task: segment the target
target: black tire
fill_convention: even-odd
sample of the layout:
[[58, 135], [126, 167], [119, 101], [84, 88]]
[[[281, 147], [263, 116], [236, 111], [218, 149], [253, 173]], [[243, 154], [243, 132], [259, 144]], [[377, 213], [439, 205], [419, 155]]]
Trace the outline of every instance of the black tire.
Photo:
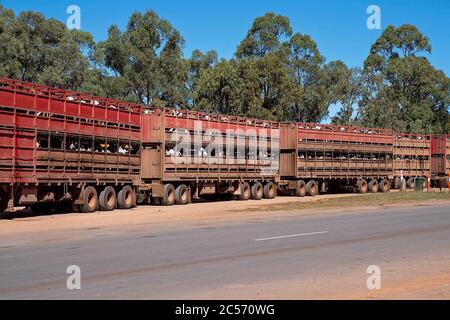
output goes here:
[[80, 205], [79, 204], [80, 212], [87, 213], [95, 212], [97, 210], [98, 204], [98, 196], [97, 192], [95, 188], [91, 186], [89, 186], [84, 190], [83, 195], [83, 199], [84, 203]]
[[297, 182], [297, 189], [295, 191], [295, 196], [300, 197], [305, 197], [307, 192], [306, 189], [306, 185], [305, 181], [301, 180]]
[[100, 193], [99, 200], [99, 204], [100, 210], [107, 211], [111, 211], [115, 209], [117, 205], [117, 198], [116, 193], [114, 188], [110, 186], [108, 186]]
[[415, 187], [415, 179], [414, 177], [410, 177], [407, 181], [406, 185], [408, 189], [414, 189]]
[[156, 205], [161, 205], [161, 198], [153, 198], [153, 203]]
[[382, 179], [379, 183], [379, 192], [386, 193], [390, 191], [390, 184], [388, 180], [384, 179]]
[[371, 193], [377, 193], [379, 190], [379, 185], [377, 180], [374, 179], [369, 182], [368, 188]]
[[131, 186], [127, 185], [122, 188], [119, 192], [117, 196], [117, 203], [119, 208], [122, 209], [129, 209], [135, 206], [136, 204], [136, 196], [135, 192]]
[[306, 183], [302, 180], [298, 181], [297, 182], [297, 188], [295, 189], [289, 189], [289, 195], [293, 197], [302, 197], [306, 196]]
[[173, 185], [171, 184], [166, 184], [164, 185], [163, 196], [160, 200], [161, 205], [166, 206], [170, 206], [174, 204], [175, 202], [175, 190]]
[[240, 186], [240, 194], [238, 197], [239, 200], [241, 200], [245, 201], [251, 198], [251, 190], [250, 186], [248, 182], [242, 182]]
[[178, 186], [175, 191], [175, 203], [179, 205], [184, 205], [188, 203], [189, 201], [189, 190], [186, 185], [182, 184]]
[[264, 186], [264, 198], [267, 199], [274, 199], [277, 195], [277, 190], [275, 184], [272, 182], [267, 182]]
[[264, 195], [264, 191], [263, 186], [260, 182], [257, 182], [252, 185], [251, 190], [252, 199], [256, 200], [260, 200], [262, 199]]
[[362, 179], [358, 181], [357, 185], [357, 189], [358, 193], [363, 194], [367, 193], [368, 189], [368, 185], [366, 180], [364, 179]]
[[318, 187], [316, 182], [312, 180], [306, 184], [306, 195], [309, 196], [316, 196], [318, 193]]

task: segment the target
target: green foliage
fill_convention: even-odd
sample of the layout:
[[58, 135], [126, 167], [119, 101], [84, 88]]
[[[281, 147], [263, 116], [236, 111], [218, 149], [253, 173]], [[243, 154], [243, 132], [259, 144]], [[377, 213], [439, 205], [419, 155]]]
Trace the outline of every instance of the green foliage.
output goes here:
[[197, 91], [200, 78], [203, 76], [203, 73], [218, 63], [218, 59], [216, 51], [209, 51], [204, 54], [199, 50], [194, 50], [190, 59], [187, 60], [186, 63], [188, 67], [188, 76], [187, 87], [188, 93], [187, 100], [187, 104], [189, 108], [194, 109], [196, 108], [197, 96]]
[[326, 119], [330, 105], [338, 105], [342, 108], [330, 121], [342, 125], [363, 125], [373, 127], [385, 127], [407, 132], [441, 133], [450, 131], [450, 79], [441, 71], [434, 68], [426, 58], [432, 52], [429, 39], [413, 25], [388, 26], [372, 46], [363, 68], [349, 68], [341, 61], [326, 62], [314, 40], [308, 35], [294, 32], [287, 17], [271, 13], [256, 18], [244, 39], [237, 47], [235, 58], [219, 61], [216, 51], [202, 52], [196, 49], [188, 59], [182, 56], [183, 37], [171, 24], [152, 11], [132, 13], [124, 31], [113, 25], [109, 28], [107, 40], [96, 44], [89, 33], [76, 30], [69, 31], [64, 24], [54, 19], [47, 19], [40, 13], [25, 11], [17, 15], [0, 5], [0, 76], [34, 82], [145, 104], [151, 107], [173, 107], [283, 121], [320, 122]]
[[99, 44], [100, 55], [111, 79], [110, 87], [116, 97], [131, 100], [134, 96], [141, 103], [158, 107], [173, 106], [183, 106], [186, 102], [186, 83], [188, 76], [186, 65], [182, 58], [182, 48], [184, 41], [179, 32], [173, 28], [169, 22], [160, 18], [153, 10], [143, 13], [135, 12], [130, 18], [126, 30], [122, 33], [117, 26], [110, 26], [107, 40]]
[[450, 88], [450, 80], [443, 72], [435, 69], [423, 54], [431, 54], [431, 46], [428, 39], [415, 27], [410, 25], [404, 25], [397, 28], [391, 26], [387, 27], [380, 37], [373, 45], [369, 55], [364, 64], [364, 69], [367, 79], [367, 84], [371, 89], [364, 93], [363, 102], [358, 106], [362, 115], [361, 123], [368, 126], [392, 128], [398, 131], [424, 133], [437, 133], [448, 132], [449, 124]]
[[327, 69], [323, 66], [325, 59], [321, 54], [316, 44], [310, 36], [297, 33], [291, 37], [289, 44], [289, 58], [287, 62], [293, 84], [293, 96], [290, 105], [291, 115], [285, 120], [291, 120], [305, 122], [320, 122], [328, 113], [328, 108], [329, 102], [334, 99], [326, 87], [327, 83], [331, 87], [335, 86], [334, 81], [326, 82], [332, 78], [328, 76]]
[[[240, 115], [264, 118], [273, 120], [294, 121], [319, 122], [328, 114], [328, 107], [331, 102], [337, 99], [335, 91], [338, 84], [334, 81], [334, 77], [328, 75], [328, 70], [324, 65], [325, 59], [321, 54], [316, 44], [310, 36], [297, 33], [293, 34], [289, 18], [269, 13], [261, 17], [256, 18], [246, 37], [239, 45], [236, 52], [236, 58], [221, 65], [205, 74], [205, 80], [200, 82], [195, 98], [199, 99], [198, 107], [224, 113], [233, 111]], [[219, 93], [226, 92], [230, 94], [224, 100]]]
[[292, 34], [292, 30], [289, 19], [284, 16], [277, 15], [273, 13], [268, 13], [263, 16], [256, 18], [245, 39], [241, 43], [238, 48], [236, 54], [239, 58], [246, 57], [264, 57], [267, 53], [276, 51], [280, 48], [282, 39], [288, 37]]
[[332, 81], [336, 83], [334, 95], [337, 99], [333, 102], [341, 104], [341, 108], [331, 120], [332, 124], [345, 125], [361, 125], [360, 117], [361, 118], [360, 110], [358, 107], [363, 101], [364, 97], [368, 96], [371, 89], [367, 86], [366, 75], [361, 68], [355, 68], [349, 69], [346, 65], [338, 61], [336, 65], [331, 65], [328, 74], [334, 78]]
[[89, 57], [94, 49], [94, 41], [89, 33], [76, 30], [69, 31], [64, 24], [54, 19], [46, 19], [42, 14], [29, 11], [22, 12], [16, 17], [11, 10], [7, 10], [0, 6], [0, 74], [7, 77], [33, 82], [43, 83], [51, 86], [72, 89], [79, 89], [86, 80], [90, 61]]
[[[198, 102], [195, 109], [214, 113], [219, 113], [237, 115], [241, 115], [245, 114], [250, 117], [256, 117], [261, 107], [261, 102], [258, 96], [257, 78], [258, 76], [253, 65], [256, 62], [248, 60], [239, 61], [235, 60], [221, 60], [218, 64], [211, 68], [207, 69], [199, 80], [198, 87], [196, 91], [196, 99]], [[264, 118], [270, 118], [270, 114], [266, 113]]]

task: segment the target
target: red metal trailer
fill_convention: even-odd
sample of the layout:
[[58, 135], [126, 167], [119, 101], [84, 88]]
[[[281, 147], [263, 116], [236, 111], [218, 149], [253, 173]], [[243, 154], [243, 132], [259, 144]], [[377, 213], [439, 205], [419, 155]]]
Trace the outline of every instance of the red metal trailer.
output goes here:
[[346, 187], [355, 188], [361, 193], [369, 191], [375, 192], [380, 191], [387, 192], [390, 187], [390, 181], [393, 177], [393, 153], [394, 147], [393, 134], [391, 130], [321, 124], [298, 123], [286, 123], [281, 125], [280, 177], [284, 184], [284, 189], [290, 193], [300, 196], [317, 194], [320, 190], [325, 191], [330, 189]]
[[99, 208], [105, 210], [118, 206], [124, 208], [131, 207], [136, 202], [133, 187], [139, 185], [140, 155], [140, 131], [141, 123], [140, 106], [109, 99], [87, 95], [9, 79], [0, 79], [0, 187], [1, 211], [16, 204], [21, 205], [34, 205], [34, 210], [39, 210], [39, 204], [59, 200], [72, 201], [76, 210], [90, 212]]
[[450, 187], [450, 135], [432, 135], [432, 142], [431, 151], [432, 155], [431, 164], [432, 178], [433, 182], [439, 186], [439, 187], [448, 186]]
[[283, 193], [300, 196], [308, 195], [313, 196], [320, 192], [345, 187], [361, 192], [388, 192], [392, 184], [398, 186], [398, 177], [414, 178], [419, 176], [448, 179], [450, 171], [450, 136], [407, 135], [395, 133], [391, 130], [321, 124], [293, 123], [280, 123], [248, 118], [174, 109], [144, 109], [139, 105], [8, 79], [0, 79], [0, 212], [15, 205], [30, 206], [34, 211], [47, 210], [49, 204], [64, 202], [83, 212], [131, 207], [139, 203], [153, 203], [167, 205], [189, 203], [192, 198], [207, 194], [231, 195], [240, 200], [270, 198], [277, 196], [277, 189]]
[[394, 188], [399, 188], [402, 176], [406, 181], [406, 186], [412, 190], [415, 186], [415, 179], [419, 177], [424, 178], [427, 183], [431, 177], [431, 136], [422, 134], [407, 134], [395, 133], [394, 152], [394, 180], [393, 182]]
[[276, 185], [278, 178], [278, 123], [247, 118], [172, 109], [156, 109], [143, 111], [141, 177], [140, 198], [147, 202], [161, 203], [165, 205], [187, 203], [193, 197], [208, 193], [232, 194], [242, 200], [268, 198], [276, 197]]

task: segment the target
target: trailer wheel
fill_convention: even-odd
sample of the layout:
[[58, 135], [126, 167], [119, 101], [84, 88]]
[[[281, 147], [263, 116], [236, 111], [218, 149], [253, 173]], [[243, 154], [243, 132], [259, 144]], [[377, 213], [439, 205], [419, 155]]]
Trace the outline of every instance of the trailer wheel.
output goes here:
[[173, 185], [171, 184], [166, 184], [165, 183], [163, 192], [163, 196], [164, 197], [160, 198], [161, 205], [168, 206], [170, 206], [174, 204], [175, 202], [175, 190]]
[[99, 200], [99, 205], [101, 210], [105, 211], [109, 211], [114, 210], [117, 204], [117, 200], [116, 193], [113, 187], [109, 186], [108, 186], [100, 193]]
[[189, 199], [189, 191], [186, 185], [182, 184], [178, 186], [175, 191], [175, 203], [179, 205], [184, 205], [188, 203]]
[[252, 199], [257, 200], [261, 200], [263, 197], [264, 196], [264, 192], [262, 184], [259, 182], [257, 182], [252, 185], [251, 190]]
[[374, 179], [370, 181], [368, 187], [370, 192], [373, 193], [377, 193], [379, 189], [379, 185], [377, 180]]
[[318, 189], [317, 184], [313, 179], [306, 184], [306, 194], [309, 196], [316, 196], [318, 193]]
[[97, 192], [95, 188], [91, 186], [89, 186], [84, 190], [83, 195], [83, 199], [84, 203], [80, 205], [79, 204], [80, 211], [83, 213], [89, 213], [93, 212], [97, 210], [98, 202], [98, 196]]
[[357, 185], [357, 189], [358, 193], [363, 194], [367, 193], [368, 189], [368, 185], [366, 180], [364, 179], [362, 179], [358, 181]]
[[248, 182], [242, 182], [240, 186], [240, 194], [238, 197], [239, 200], [247, 200], [251, 198], [251, 190], [250, 186]]
[[132, 187], [128, 185], [125, 185], [119, 192], [117, 198], [118, 207], [121, 209], [129, 209], [135, 206], [136, 204], [136, 195]]
[[306, 196], [306, 183], [302, 180], [301, 180], [297, 182], [297, 187], [294, 191], [294, 195], [298, 197], [302, 197]]
[[275, 184], [273, 182], [269, 182], [264, 185], [264, 198], [267, 199], [272, 199], [276, 197], [277, 196], [277, 192]]
[[415, 187], [415, 179], [414, 177], [410, 177], [407, 181], [407, 185], [406, 183], [408, 189], [414, 189]]
[[390, 191], [390, 186], [389, 182], [385, 179], [384, 179], [379, 182], [379, 191], [383, 193], [386, 193]]

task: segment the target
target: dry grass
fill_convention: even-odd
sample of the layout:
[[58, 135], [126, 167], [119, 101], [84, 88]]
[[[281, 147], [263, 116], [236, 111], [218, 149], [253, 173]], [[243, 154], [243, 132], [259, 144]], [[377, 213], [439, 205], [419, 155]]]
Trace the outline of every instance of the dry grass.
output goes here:
[[450, 192], [397, 192], [384, 194], [380, 193], [374, 194], [368, 194], [351, 197], [347, 197], [327, 199], [318, 199], [317, 201], [309, 202], [297, 202], [299, 201], [277, 204], [267, 204], [269, 205], [254, 207], [248, 211], [284, 211], [328, 208], [353, 207], [378, 206], [398, 204], [403, 204], [420, 203], [438, 201], [450, 201]]

